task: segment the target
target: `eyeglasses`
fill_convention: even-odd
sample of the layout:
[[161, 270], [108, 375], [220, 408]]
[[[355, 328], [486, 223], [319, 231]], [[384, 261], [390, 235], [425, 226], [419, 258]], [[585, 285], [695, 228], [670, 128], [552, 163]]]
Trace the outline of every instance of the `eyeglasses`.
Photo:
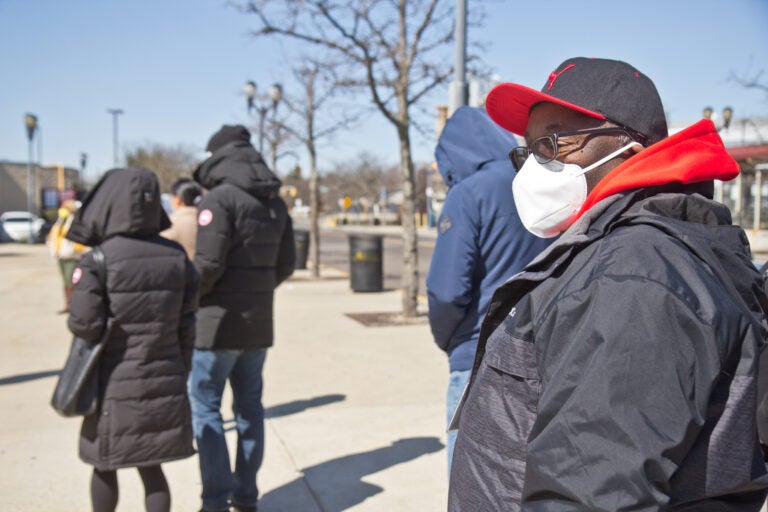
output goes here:
[[593, 134], [615, 132], [624, 132], [634, 139], [638, 138], [638, 134], [627, 128], [620, 126], [615, 127], [597, 128], [571, 132], [567, 132], [555, 133], [535, 139], [529, 146], [520, 146], [515, 148], [509, 152], [509, 157], [516, 171], [520, 170], [531, 153], [541, 165], [556, 159], [558, 152], [558, 139], [562, 137], [587, 134]]

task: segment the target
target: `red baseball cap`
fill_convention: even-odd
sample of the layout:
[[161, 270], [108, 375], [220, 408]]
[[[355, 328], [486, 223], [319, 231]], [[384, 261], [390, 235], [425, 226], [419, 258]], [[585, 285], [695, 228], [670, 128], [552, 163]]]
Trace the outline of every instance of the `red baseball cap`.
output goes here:
[[537, 104], [543, 102], [554, 103], [598, 119], [606, 119], [630, 129], [646, 137], [648, 144], [652, 144], [668, 136], [667, 124], [662, 103], [654, 84], [648, 77], [622, 61], [578, 57], [566, 60], [551, 73], [540, 92], [520, 84], [502, 83], [492, 89], [486, 99], [486, 108], [491, 118], [502, 127], [511, 132], [523, 136], [528, 125], [531, 109]]

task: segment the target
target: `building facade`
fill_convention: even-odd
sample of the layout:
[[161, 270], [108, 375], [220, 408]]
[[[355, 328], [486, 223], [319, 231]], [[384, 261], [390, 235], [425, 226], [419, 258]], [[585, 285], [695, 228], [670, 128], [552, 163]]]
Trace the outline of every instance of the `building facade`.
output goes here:
[[[34, 191], [34, 213], [49, 220], [55, 220], [56, 210], [63, 199], [74, 198], [80, 186], [80, 172], [76, 169], [59, 166], [43, 166], [33, 165]], [[28, 163], [0, 161], [0, 213], [8, 211], [27, 211]]]

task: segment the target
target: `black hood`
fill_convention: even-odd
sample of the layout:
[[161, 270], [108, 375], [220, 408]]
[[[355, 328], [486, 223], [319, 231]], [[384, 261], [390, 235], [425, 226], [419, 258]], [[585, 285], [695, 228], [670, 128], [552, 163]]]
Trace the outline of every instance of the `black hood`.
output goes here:
[[281, 185], [279, 178], [269, 169], [260, 153], [256, 151], [250, 143], [242, 141], [237, 141], [228, 144], [215, 151], [212, 155], [199, 166], [194, 173], [194, 179], [204, 187], [209, 190], [221, 184], [231, 184], [247, 192], [254, 197], [270, 199], [277, 196]]
[[89, 246], [94, 246], [115, 235], [144, 236], [156, 234], [170, 227], [171, 223], [161, 205], [159, 185], [156, 176], [152, 171], [142, 168], [128, 168], [126, 169], [113, 169], [104, 174], [85, 199], [82, 206], [77, 212], [73, 223], [67, 235], [68, 239]]

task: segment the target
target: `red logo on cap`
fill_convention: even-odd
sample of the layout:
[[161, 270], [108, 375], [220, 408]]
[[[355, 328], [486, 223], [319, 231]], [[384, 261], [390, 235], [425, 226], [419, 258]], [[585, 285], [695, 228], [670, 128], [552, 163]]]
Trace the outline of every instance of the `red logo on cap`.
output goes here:
[[549, 83], [547, 89], [548, 92], [553, 86], [555, 81], [558, 79], [561, 74], [575, 66], [575, 64], [569, 64], [569, 65], [559, 72], [553, 71], [549, 76]]

